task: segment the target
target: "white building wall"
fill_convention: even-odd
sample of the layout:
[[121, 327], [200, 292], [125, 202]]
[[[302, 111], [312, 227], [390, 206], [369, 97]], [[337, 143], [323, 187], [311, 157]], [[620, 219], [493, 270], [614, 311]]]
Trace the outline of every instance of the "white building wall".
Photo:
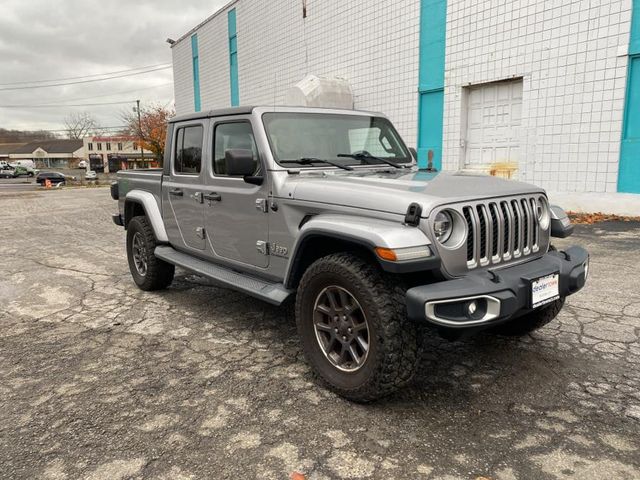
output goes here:
[[192, 64], [191, 43], [190, 38], [188, 37], [172, 46], [172, 54], [175, 108], [178, 115], [194, 111], [194, 97]]
[[457, 169], [463, 164], [464, 148], [460, 145], [465, 136], [464, 125], [466, 96], [464, 86], [518, 77], [523, 77], [523, 102], [518, 178], [554, 191], [579, 191], [616, 192], [627, 63], [626, 50], [629, 39], [631, 8], [631, 0], [600, 1], [584, 0], [551, 1], [535, 0], [487, 0], [480, 2], [449, 0], [447, 8], [443, 166], [448, 169]]
[[[240, 103], [244, 105], [257, 104], [283, 104], [286, 90], [308, 74], [345, 78], [352, 85], [357, 109], [380, 111], [388, 115], [410, 145], [416, 145], [419, 20], [419, 1], [399, 2], [388, 0], [377, 2], [362, 0], [346, 2], [338, 0], [308, 1], [306, 20], [302, 15], [302, 3], [297, 0], [239, 0], [215, 15], [197, 29], [199, 45], [200, 77], [202, 110], [230, 106], [227, 11], [235, 6], [237, 14], [237, 29]], [[173, 47], [176, 106], [177, 114], [192, 112], [194, 108], [190, 36], [185, 37]]]

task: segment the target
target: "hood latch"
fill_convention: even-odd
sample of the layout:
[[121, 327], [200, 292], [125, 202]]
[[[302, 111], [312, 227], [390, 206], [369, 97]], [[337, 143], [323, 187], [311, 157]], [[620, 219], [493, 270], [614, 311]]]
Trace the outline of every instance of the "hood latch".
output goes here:
[[408, 206], [404, 221], [405, 225], [417, 226], [419, 225], [422, 211], [421, 205], [417, 203], [412, 203]]

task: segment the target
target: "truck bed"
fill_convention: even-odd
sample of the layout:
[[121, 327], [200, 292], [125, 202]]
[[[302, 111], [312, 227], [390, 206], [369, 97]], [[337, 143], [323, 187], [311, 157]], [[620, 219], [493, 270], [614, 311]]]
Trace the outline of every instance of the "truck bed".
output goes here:
[[159, 168], [149, 169], [123, 170], [117, 171], [117, 177], [119, 185], [119, 191], [120, 199], [124, 199], [129, 191], [137, 189], [149, 192], [153, 194], [159, 203], [161, 195], [161, 181], [163, 170]]

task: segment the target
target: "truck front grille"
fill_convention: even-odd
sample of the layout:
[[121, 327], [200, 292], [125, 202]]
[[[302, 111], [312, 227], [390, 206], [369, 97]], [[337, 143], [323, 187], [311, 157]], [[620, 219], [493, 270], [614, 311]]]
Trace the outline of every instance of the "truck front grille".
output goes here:
[[490, 201], [471, 205], [463, 205], [462, 210], [468, 229], [466, 244], [467, 268], [471, 269], [492, 264], [496, 264], [530, 255], [540, 250], [540, 228], [536, 212], [537, 208], [536, 197], [519, 197], [514, 199]]

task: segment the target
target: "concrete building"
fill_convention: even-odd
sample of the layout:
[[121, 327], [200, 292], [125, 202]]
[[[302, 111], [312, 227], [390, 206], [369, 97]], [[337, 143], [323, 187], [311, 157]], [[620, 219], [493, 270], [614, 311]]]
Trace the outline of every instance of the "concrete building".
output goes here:
[[470, 168], [521, 179], [557, 192], [640, 192], [640, 0], [483, 0], [408, 0], [401, 2], [374, 2], [363, 0], [278, 0], [267, 3], [259, 0], [234, 0], [181, 37], [172, 46], [176, 109], [178, 114], [242, 104], [284, 104], [288, 90], [308, 74], [346, 79], [352, 88], [355, 108], [384, 112], [392, 119], [409, 145], [418, 147], [421, 166], [431, 150], [436, 165], [446, 169]]
[[99, 172], [114, 172], [122, 169], [126, 169], [156, 167], [157, 163], [150, 151], [142, 151], [135, 137], [119, 135], [121, 136], [97, 136], [87, 137], [83, 139], [83, 149], [85, 157], [89, 160], [89, 169]]
[[82, 140], [44, 140], [31, 142], [15, 148], [9, 153], [9, 161], [12, 162], [20, 160], [32, 160], [38, 168], [74, 168], [81, 160], [85, 159]]

